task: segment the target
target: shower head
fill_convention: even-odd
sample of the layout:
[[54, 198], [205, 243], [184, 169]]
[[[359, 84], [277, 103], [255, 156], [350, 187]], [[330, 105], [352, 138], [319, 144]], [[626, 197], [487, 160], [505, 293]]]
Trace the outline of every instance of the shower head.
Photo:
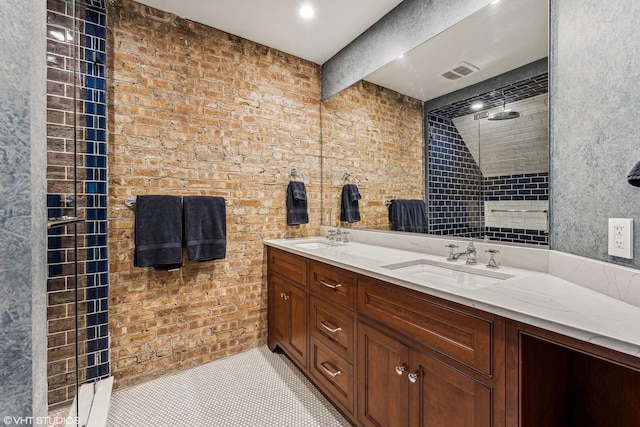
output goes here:
[[514, 119], [520, 117], [520, 113], [519, 112], [511, 111], [501, 111], [489, 115], [488, 120], [492, 121], [503, 120], [507, 120]]
[[506, 99], [504, 95], [504, 90], [502, 91], [503, 103], [503, 111], [497, 112], [489, 115], [488, 118], [489, 121], [506, 120], [514, 119], [520, 117], [520, 113], [514, 111], [506, 110]]

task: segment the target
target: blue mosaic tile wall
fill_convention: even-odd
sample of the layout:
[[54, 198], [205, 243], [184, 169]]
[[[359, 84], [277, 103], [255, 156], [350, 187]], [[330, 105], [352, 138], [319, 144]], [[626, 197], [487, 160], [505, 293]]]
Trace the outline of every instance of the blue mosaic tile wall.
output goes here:
[[[488, 177], [484, 179], [484, 201], [549, 201], [549, 173], [544, 173], [536, 173], [511, 175]], [[509, 242], [548, 245], [548, 230], [538, 230], [522, 229], [499, 227], [486, 227], [484, 234], [493, 240]]]
[[532, 230], [526, 229], [486, 227], [485, 234], [487, 236], [492, 240], [515, 243], [522, 243], [544, 245], [548, 245], [548, 232], [541, 230]]
[[483, 230], [483, 220], [484, 212], [482, 196], [482, 176], [479, 168], [451, 119], [429, 114], [428, 119], [429, 138], [427, 148], [429, 179], [427, 185], [428, 225], [430, 234], [463, 236], [464, 237], [481, 237]]
[[510, 200], [519, 201], [545, 201], [549, 199], [548, 194], [548, 183], [549, 175], [546, 171], [545, 173], [536, 173], [501, 176], [486, 177], [484, 180], [484, 189], [485, 200], [492, 201], [512, 201]]
[[104, 0], [86, 0], [85, 20], [84, 71], [86, 163], [86, 174], [85, 189], [87, 202], [86, 213], [86, 237], [87, 259], [86, 267], [87, 331], [87, 381], [109, 376], [108, 285], [107, 220], [107, 167], [106, 112], [106, 81], [105, 76], [106, 54], [106, 10]]

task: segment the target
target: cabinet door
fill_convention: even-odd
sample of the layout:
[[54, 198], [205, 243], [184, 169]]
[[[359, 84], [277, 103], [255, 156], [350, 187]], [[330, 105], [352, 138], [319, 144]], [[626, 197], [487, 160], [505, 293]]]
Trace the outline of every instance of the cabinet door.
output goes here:
[[361, 323], [358, 326], [358, 355], [357, 359], [358, 375], [357, 379], [358, 389], [357, 395], [358, 405], [358, 419], [364, 426], [387, 427], [406, 427], [408, 423], [408, 400], [407, 369], [409, 353], [408, 348], [394, 339]]
[[409, 381], [410, 427], [491, 427], [491, 392], [490, 388], [482, 384], [446, 365], [417, 351], [411, 350], [410, 355], [410, 371], [406, 377]]
[[303, 367], [307, 367], [307, 311], [306, 292], [293, 285], [290, 284], [278, 276], [272, 276], [271, 280], [273, 292], [272, 299], [273, 320], [269, 332], [289, 354], [293, 358]]

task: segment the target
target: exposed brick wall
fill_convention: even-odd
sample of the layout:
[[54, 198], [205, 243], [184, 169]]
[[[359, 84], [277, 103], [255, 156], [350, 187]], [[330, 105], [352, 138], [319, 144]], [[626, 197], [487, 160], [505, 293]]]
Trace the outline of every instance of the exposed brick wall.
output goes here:
[[[263, 344], [266, 337], [266, 295], [264, 239], [311, 235], [320, 226], [320, 69], [315, 64], [139, 4], [126, 0], [117, 2], [108, 10], [109, 106], [109, 212], [110, 317], [112, 370], [118, 388], [134, 384]], [[178, 272], [165, 272], [133, 267], [133, 238], [134, 212], [123, 205], [126, 196], [145, 194], [200, 195], [224, 196], [227, 200], [227, 258], [219, 261], [200, 263], [186, 261]], [[285, 193], [291, 167], [298, 167], [306, 184], [309, 197], [310, 224], [291, 228], [286, 225]]]
[[367, 82], [361, 81], [331, 97], [322, 106], [322, 116], [324, 207], [323, 220], [331, 225], [348, 225], [339, 222], [341, 189], [344, 183], [342, 179], [344, 172], [351, 173], [351, 179], [347, 182], [357, 184], [362, 197], [359, 203], [362, 220], [351, 225], [375, 229], [389, 229], [388, 210], [385, 201], [393, 199], [424, 199], [423, 118], [423, 106], [420, 101]]

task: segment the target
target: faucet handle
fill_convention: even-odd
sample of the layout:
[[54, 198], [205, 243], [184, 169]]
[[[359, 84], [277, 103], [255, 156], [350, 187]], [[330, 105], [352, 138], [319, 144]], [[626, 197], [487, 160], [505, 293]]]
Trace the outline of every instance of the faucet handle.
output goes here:
[[450, 249], [450, 252], [447, 258], [447, 261], [455, 261], [454, 250], [454, 249], [458, 247], [458, 245], [453, 244], [449, 244], [444, 246]]
[[351, 233], [347, 231], [343, 231], [342, 234], [342, 242], [345, 243], [349, 243], [349, 240], [348, 235]]
[[490, 258], [487, 265], [485, 265], [489, 268], [499, 268], [499, 267], [494, 258], [496, 254], [500, 252], [499, 250], [493, 249], [487, 249], [489, 250], [485, 250], [485, 252], [490, 254]]

